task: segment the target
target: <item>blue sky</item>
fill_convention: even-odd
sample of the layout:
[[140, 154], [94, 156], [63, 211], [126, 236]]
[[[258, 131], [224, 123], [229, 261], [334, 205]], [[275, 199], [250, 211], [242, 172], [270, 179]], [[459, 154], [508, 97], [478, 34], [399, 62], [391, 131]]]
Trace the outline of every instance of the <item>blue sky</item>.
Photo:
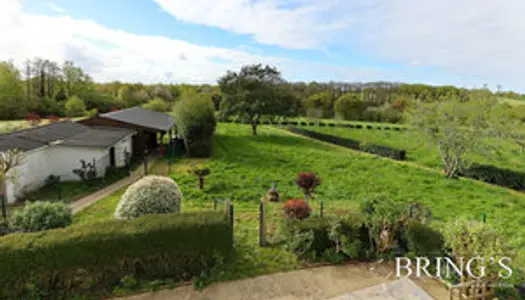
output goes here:
[[487, 0], [466, 0], [459, 3], [452, 0], [437, 0], [430, 2], [411, 0], [220, 0], [17, 0], [1, 0], [0, 9], [0, 34], [4, 37], [0, 43], [0, 60], [11, 59], [21, 63], [27, 58], [38, 56], [58, 60], [69, 59], [87, 69], [96, 80], [105, 81], [118, 79], [123, 81], [212, 83], [228, 69], [236, 69], [244, 64], [260, 62], [277, 66], [286, 78], [293, 81], [373, 81], [380, 80], [437, 84], [451, 84], [470, 87], [486, 84], [494, 88], [499, 84], [505, 89], [525, 91], [521, 78], [525, 75], [525, 59], [520, 50], [525, 44], [525, 24], [519, 12], [525, 9], [523, 0], [503, 0], [497, 3]]

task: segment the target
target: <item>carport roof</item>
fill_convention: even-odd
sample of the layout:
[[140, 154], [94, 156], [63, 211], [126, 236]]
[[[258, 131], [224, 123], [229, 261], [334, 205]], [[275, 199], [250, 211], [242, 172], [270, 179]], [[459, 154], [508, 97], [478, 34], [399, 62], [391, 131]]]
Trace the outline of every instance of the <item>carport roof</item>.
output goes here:
[[139, 106], [125, 109], [107, 113], [101, 114], [100, 117], [113, 120], [120, 122], [142, 127], [153, 129], [160, 131], [168, 131], [174, 126], [175, 122], [175, 118], [167, 114], [150, 110], [145, 109]]
[[129, 129], [97, 126], [99, 127], [92, 127], [70, 121], [63, 121], [41, 126], [22, 130], [7, 134], [0, 135], [0, 152], [15, 148], [20, 150], [27, 151], [48, 145], [53, 144], [68, 146], [106, 148], [114, 144], [123, 138], [135, 132]]

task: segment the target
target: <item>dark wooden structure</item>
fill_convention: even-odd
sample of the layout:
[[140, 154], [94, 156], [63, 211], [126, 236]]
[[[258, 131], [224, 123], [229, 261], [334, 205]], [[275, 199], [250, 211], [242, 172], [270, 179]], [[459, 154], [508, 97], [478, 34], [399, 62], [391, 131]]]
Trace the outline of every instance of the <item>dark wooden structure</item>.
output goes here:
[[172, 116], [163, 113], [147, 110], [140, 107], [135, 107], [99, 115], [94, 117], [77, 121], [81, 123], [92, 126], [101, 126], [118, 127], [136, 130], [136, 134], [133, 136], [132, 143], [132, 159], [142, 159], [146, 153], [150, 153], [157, 150], [159, 146], [159, 136], [162, 137], [168, 134], [170, 143], [176, 133], [175, 120]]

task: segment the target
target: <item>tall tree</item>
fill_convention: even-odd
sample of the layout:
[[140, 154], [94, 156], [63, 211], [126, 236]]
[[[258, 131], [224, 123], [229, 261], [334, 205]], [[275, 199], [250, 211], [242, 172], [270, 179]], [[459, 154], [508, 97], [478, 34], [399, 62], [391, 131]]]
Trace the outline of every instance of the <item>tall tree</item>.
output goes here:
[[24, 96], [23, 83], [20, 77], [20, 73], [11, 62], [0, 62], [0, 118], [5, 119], [23, 118], [27, 112], [27, 103]]
[[228, 71], [227, 74], [220, 78], [218, 82], [224, 96], [220, 106], [221, 113], [225, 116], [236, 115], [247, 118], [252, 126], [252, 134], [257, 136], [257, 126], [262, 116], [275, 115], [289, 111], [287, 101], [282, 101], [283, 96], [280, 92], [279, 86], [284, 82], [279, 71], [275, 68], [268, 66], [262, 66], [261, 64], [243, 66], [239, 72]]

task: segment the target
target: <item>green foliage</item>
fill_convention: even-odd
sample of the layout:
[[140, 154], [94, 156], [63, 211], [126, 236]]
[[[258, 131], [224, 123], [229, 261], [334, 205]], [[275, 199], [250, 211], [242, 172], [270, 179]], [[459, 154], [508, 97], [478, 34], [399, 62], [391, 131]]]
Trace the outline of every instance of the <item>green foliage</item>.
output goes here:
[[349, 93], [345, 94], [336, 100], [334, 107], [334, 111], [335, 115], [338, 119], [347, 120], [358, 120], [362, 119], [362, 116], [365, 109], [365, 104], [358, 96], [354, 94]]
[[51, 229], [66, 227], [72, 223], [72, 212], [70, 207], [66, 204], [58, 202], [59, 203], [44, 202], [38, 201], [33, 203], [27, 203], [24, 208], [24, 209], [16, 211], [11, 218], [11, 227], [17, 231], [30, 232], [34, 232]]
[[[446, 247], [450, 249], [452, 257], [457, 261], [462, 257], [466, 262], [471, 258], [477, 257], [482, 258], [488, 262], [493, 258], [498, 262], [501, 258], [508, 257], [512, 258], [514, 254], [511, 250], [502, 234], [487, 224], [476, 221], [469, 220], [461, 218], [454, 221], [447, 223], [443, 230], [443, 234]], [[488, 276], [497, 276], [500, 267], [496, 264], [486, 264]], [[473, 260], [470, 270], [478, 270], [482, 262], [478, 260]]]
[[525, 173], [523, 172], [501, 168], [495, 167], [497, 166], [487, 165], [474, 164], [467, 169], [459, 171], [459, 175], [483, 181], [488, 183], [497, 185], [509, 188], [520, 191], [525, 191]]
[[304, 220], [290, 220], [284, 223], [285, 228], [284, 231], [288, 249], [304, 259], [319, 256], [325, 251], [334, 246], [328, 235], [329, 223], [326, 219], [319, 217], [312, 217]]
[[492, 138], [496, 136], [505, 136], [506, 127], [502, 126], [503, 122], [511, 117], [500, 110], [495, 99], [484, 94], [473, 95], [469, 101], [464, 102], [457, 98], [447, 99], [434, 103], [419, 103], [406, 115], [409, 123], [423, 139], [427, 139], [438, 148], [443, 164], [445, 173], [449, 177], [456, 177], [458, 171], [469, 166], [472, 162], [472, 156], [477, 153], [488, 155], [493, 154], [496, 140], [489, 144], [483, 142], [483, 138]]
[[85, 115], [86, 107], [86, 106], [83, 100], [76, 96], [73, 96], [69, 98], [65, 104], [65, 111], [67, 116], [72, 117], [76, 117]]
[[182, 194], [177, 184], [172, 178], [150, 175], [143, 178], [128, 187], [121, 199], [115, 211], [115, 217], [119, 219], [133, 219], [148, 214], [178, 213], [181, 209]]
[[143, 105], [143, 108], [159, 112], [167, 112], [171, 110], [171, 106], [170, 103], [169, 103], [164, 100], [160, 98], [154, 98], [147, 103]]
[[85, 115], [87, 118], [91, 118], [97, 116], [98, 114], [98, 110], [95, 108], [92, 109], [87, 111], [86, 111]]
[[334, 144], [345, 147], [386, 157], [399, 160], [405, 160], [406, 156], [406, 150], [402, 150], [393, 148], [386, 146], [377, 145], [370, 143], [362, 142], [348, 138], [344, 138], [332, 135], [322, 133], [317, 131], [313, 131], [295, 127], [289, 127], [288, 130], [294, 133]]
[[256, 130], [260, 117], [267, 116], [291, 113], [296, 103], [295, 98], [281, 86], [284, 82], [279, 71], [273, 67], [258, 65], [244, 65], [239, 72], [228, 71], [228, 73], [219, 79], [218, 83], [224, 96], [220, 106], [221, 114], [226, 117], [233, 115], [238, 115], [249, 120], [252, 125], [252, 135], [258, 134]]
[[185, 94], [185, 97], [175, 105], [174, 111], [177, 123], [177, 127], [184, 138], [185, 147], [187, 152], [190, 157], [207, 157], [211, 155], [213, 151], [213, 146], [212, 141], [217, 123], [213, 106], [213, 104], [208, 96], [201, 94]]
[[23, 92], [23, 87], [19, 72], [11, 62], [0, 62], [0, 119], [10, 119], [23, 118], [27, 113], [29, 107]]
[[436, 230], [428, 225], [420, 222], [414, 221], [416, 222], [409, 222], [408, 225], [403, 228], [403, 237], [407, 243], [407, 250], [414, 255], [420, 257], [442, 257], [444, 253], [444, 242], [443, 237], [440, 231]]
[[[30, 284], [43, 289], [49, 298], [56, 299], [63, 298], [70, 299], [73, 295], [87, 292], [85, 285], [89, 286], [88, 291], [94, 288], [100, 289], [111, 288], [118, 284], [124, 276], [131, 276], [137, 279], [154, 279], [171, 277], [176, 280], [188, 280], [194, 275], [198, 274], [205, 268], [213, 266], [215, 253], [225, 255], [231, 252], [233, 247], [232, 232], [222, 213], [203, 212], [197, 213], [174, 215], [151, 215], [131, 220], [108, 220], [83, 226], [73, 226], [63, 229], [45, 231], [41, 233], [13, 234], [0, 239], [0, 264], [10, 272], [0, 272], [0, 297], [11, 299], [23, 298], [26, 292], [24, 287]], [[130, 284], [129, 277], [125, 281]]]
[[332, 109], [334, 101], [334, 97], [333, 93], [329, 92], [321, 92], [310, 96], [306, 101], [306, 116], [313, 118], [329, 118], [333, 116]]

